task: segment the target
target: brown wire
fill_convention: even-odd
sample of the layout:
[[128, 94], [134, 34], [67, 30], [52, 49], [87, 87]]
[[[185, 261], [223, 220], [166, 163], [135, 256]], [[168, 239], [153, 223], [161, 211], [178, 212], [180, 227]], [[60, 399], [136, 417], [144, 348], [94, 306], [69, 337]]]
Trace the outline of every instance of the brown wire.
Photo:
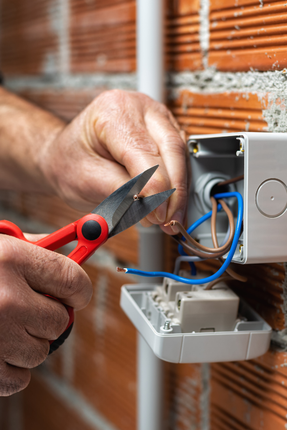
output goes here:
[[216, 186], [222, 186], [227, 185], [240, 181], [244, 179], [244, 175], [239, 175], [241, 176], [238, 176], [234, 178], [217, 183]]
[[[223, 256], [226, 253], [231, 246], [233, 238], [235, 232], [234, 219], [232, 213], [226, 204], [223, 208], [226, 213], [228, 217], [230, 228], [230, 233], [227, 241], [224, 245], [220, 247], [214, 248], [207, 247], [199, 243], [189, 235], [181, 223], [175, 220], [170, 221], [167, 225], [173, 226], [177, 226], [180, 232], [190, 244], [201, 250], [205, 252], [210, 253], [218, 254], [218, 252], [223, 252]], [[217, 207], [216, 205], [216, 209], [217, 211]], [[215, 221], [216, 223], [216, 218]]]
[[178, 237], [177, 236], [173, 236], [173, 237], [179, 244], [183, 246], [184, 250], [192, 255], [195, 255], [201, 258], [206, 259], [211, 259], [218, 258], [222, 256], [227, 252], [225, 251], [217, 253], [208, 253], [200, 251], [189, 245]]
[[205, 286], [204, 290], [210, 290], [217, 284], [222, 281], [225, 281], [235, 279], [228, 275], [225, 276], [222, 276], [217, 279], [212, 281], [208, 283], [206, 287]]
[[[216, 228], [217, 207], [217, 203], [214, 197], [211, 197], [212, 208], [211, 225], [211, 233], [213, 244], [215, 249], [218, 249], [218, 244]], [[238, 274], [229, 267], [225, 270], [230, 276], [237, 280], [242, 282], [246, 282], [247, 278]], [[224, 200], [219, 200], [219, 202], [222, 206], [224, 210], [227, 214], [229, 212], [232, 214], [230, 210]], [[224, 260], [220, 258], [220, 261], [224, 264]]]

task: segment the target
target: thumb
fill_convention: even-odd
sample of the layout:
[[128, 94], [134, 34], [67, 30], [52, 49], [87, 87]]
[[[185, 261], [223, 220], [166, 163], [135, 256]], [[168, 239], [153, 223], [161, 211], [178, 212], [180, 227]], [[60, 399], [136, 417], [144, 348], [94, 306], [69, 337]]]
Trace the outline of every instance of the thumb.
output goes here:
[[41, 239], [42, 239], [48, 235], [48, 233], [42, 234], [35, 234], [27, 233], [23, 233], [26, 239], [31, 242], [35, 242]]

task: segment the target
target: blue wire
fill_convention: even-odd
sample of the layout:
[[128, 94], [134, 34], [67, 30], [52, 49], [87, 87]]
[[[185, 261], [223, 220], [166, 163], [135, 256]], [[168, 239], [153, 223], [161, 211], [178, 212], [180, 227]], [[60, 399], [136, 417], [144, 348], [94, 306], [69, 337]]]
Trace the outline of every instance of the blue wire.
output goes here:
[[[230, 250], [227, 257], [225, 261], [218, 271], [214, 274], [206, 278], [198, 279], [189, 279], [175, 275], [171, 273], [159, 271], [160, 272], [148, 272], [130, 268], [126, 268], [126, 273], [147, 277], [166, 277], [184, 283], [194, 285], [198, 285], [207, 283], [217, 279], [223, 274], [228, 267], [232, 259], [236, 249], [241, 232], [242, 223], [243, 217], [243, 200], [241, 194], [237, 192], [231, 192], [227, 193], [220, 193], [212, 196], [217, 199], [222, 199], [236, 197], [238, 202], [238, 210], [237, 219], [234, 236]], [[208, 213], [203, 217], [192, 225], [188, 230], [190, 232], [194, 230], [200, 224], [210, 217]], [[204, 221], [201, 220], [205, 217]]]
[[[212, 211], [211, 211], [209, 212], [198, 220], [188, 228], [187, 233], [189, 234], [193, 231], [200, 225], [212, 216]], [[189, 262], [189, 264], [191, 268], [191, 274], [192, 276], [196, 276], [196, 272], [197, 273], [195, 264], [193, 262]], [[178, 246], [178, 250], [179, 254], [183, 256], [187, 256], [188, 255], [184, 250], [183, 246], [180, 243]], [[217, 209], [217, 211], [220, 211], [222, 208], [221, 204], [218, 204]], [[186, 241], [186, 240], [183, 236], [181, 240]]]
[[189, 262], [189, 264], [191, 268], [191, 274], [192, 276], [196, 276], [197, 272], [195, 264], [193, 262]]
[[[209, 212], [203, 216], [193, 224], [187, 229], [187, 233], [189, 234], [192, 232], [199, 226], [204, 222], [210, 218], [211, 218], [212, 214], [212, 211]], [[182, 255], [187, 255], [184, 250], [182, 245], [178, 245], [178, 252]], [[222, 207], [221, 204], [218, 204], [217, 208], [217, 212], [221, 211]], [[187, 239], [183, 238], [184, 241]]]

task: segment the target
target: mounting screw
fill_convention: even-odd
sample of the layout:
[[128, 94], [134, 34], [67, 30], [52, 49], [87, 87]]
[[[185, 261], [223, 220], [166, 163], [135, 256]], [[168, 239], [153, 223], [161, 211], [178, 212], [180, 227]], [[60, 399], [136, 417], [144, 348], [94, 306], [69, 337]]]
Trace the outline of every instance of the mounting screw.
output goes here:
[[243, 260], [243, 254], [244, 248], [243, 244], [240, 244], [239, 247], [239, 252], [241, 260]]
[[197, 143], [195, 143], [194, 145], [193, 143], [192, 150], [193, 154], [194, 154], [198, 153], [199, 149], [199, 147]]
[[160, 327], [160, 332], [164, 334], [170, 333], [174, 330], [173, 329], [171, 326], [171, 321], [172, 320], [169, 319], [165, 320], [164, 325]]
[[164, 324], [164, 330], [169, 330], [170, 328], [170, 320], [166, 320]]
[[236, 151], [236, 156], [243, 156], [244, 154], [244, 139], [240, 137], [236, 139], [240, 140], [239, 141], [239, 149], [240, 150]]
[[199, 149], [199, 146], [197, 141], [196, 140], [192, 140], [188, 142], [189, 147], [189, 151], [194, 154], [198, 153]]

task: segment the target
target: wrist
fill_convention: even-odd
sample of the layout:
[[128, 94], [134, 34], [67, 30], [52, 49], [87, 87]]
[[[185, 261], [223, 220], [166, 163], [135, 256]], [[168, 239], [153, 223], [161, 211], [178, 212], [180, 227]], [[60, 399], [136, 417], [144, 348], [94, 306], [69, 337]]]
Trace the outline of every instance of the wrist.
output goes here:
[[36, 164], [39, 169], [39, 173], [41, 180], [41, 191], [51, 195], [61, 196], [59, 185], [57, 178], [58, 176], [57, 172], [58, 158], [64, 156], [64, 154], [60, 154], [60, 148], [59, 141], [63, 132], [64, 132], [66, 125], [64, 122], [59, 121], [59, 123], [54, 125], [50, 130], [36, 155]]

